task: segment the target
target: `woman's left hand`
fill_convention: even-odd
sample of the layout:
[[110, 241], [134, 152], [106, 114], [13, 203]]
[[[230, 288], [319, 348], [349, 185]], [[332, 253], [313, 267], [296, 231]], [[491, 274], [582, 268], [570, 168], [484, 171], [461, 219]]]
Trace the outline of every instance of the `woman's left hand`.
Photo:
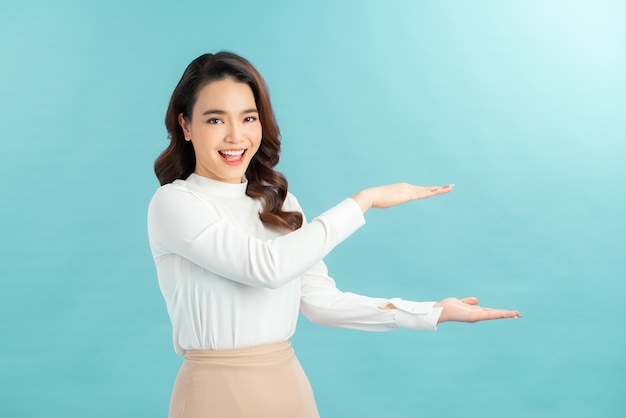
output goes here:
[[487, 308], [478, 306], [478, 299], [474, 297], [467, 297], [462, 299], [452, 298], [447, 298], [433, 305], [436, 307], [443, 307], [443, 310], [439, 318], [438, 323], [448, 322], [449, 321], [474, 323], [485, 320], [491, 320], [509, 318], [520, 318], [521, 316], [519, 312], [515, 310], [507, 310]]
[[453, 184], [442, 186], [432, 186], [428, 187], [422, 186], [418, 186], [407, 183], [399, 183], [388, 185], [368, 188], [361, 191], [352, 197], [361, 208], [363, 213], [372, 208], [388, 208], [412, 201], [416, 200], [423, 199], [450, 192], [453, 188]]

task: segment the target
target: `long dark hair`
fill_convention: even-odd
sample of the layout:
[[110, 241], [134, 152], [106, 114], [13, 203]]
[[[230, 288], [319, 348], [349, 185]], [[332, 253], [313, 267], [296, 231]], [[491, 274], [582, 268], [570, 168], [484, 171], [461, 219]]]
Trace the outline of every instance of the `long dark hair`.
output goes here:
[[300, 212], [283, 211], [282, 207], [287, 195], [288, 184], [286, 178], [273, 168], [279, 163], [280, 145], [280, 132], [274, 116], [267, 87], [261, 75], [249, 61], [235, 54], [227, 52], [219, 52], [215, 54], [204, 54], [191, 62], [174, 90], [166, 113], [165, 122], [170, 143], [155, 161], [154, 170], [161, 185], [170, 183], [177, 179], [185, 179], [194, 171], [196, 163], [195, 153], [191, 142], [185, 140], [184, 134], [178, 120], [178, 115], [182, 113], [183, 117], [190, 120], [199, 91], [208, 83], [230, 77], [249, 86], [253, 92], [262, 128], [262, 139], [259, 149], [252, 159], [245, 173], [248, 183], [246, 194], [251, 197], [263, 199], [265, 205], [259, 216], [263, 223], [295, 230], [302, 226], [303, 218]]

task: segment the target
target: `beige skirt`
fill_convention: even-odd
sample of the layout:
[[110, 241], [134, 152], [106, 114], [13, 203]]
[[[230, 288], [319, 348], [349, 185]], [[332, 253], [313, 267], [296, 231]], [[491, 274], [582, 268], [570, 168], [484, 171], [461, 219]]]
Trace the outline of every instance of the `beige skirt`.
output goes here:
[[318, 418], [319, 414], [316, 406], [311, 387], [305, 374], [293, 351], [289, 341], [280, 343], [249, 348], [226, 350], [194, 350], [185, 352], [185, 359], [176, 379], [170, 404], [169, 418], [242, 418], [246, 417], [263, 418]]

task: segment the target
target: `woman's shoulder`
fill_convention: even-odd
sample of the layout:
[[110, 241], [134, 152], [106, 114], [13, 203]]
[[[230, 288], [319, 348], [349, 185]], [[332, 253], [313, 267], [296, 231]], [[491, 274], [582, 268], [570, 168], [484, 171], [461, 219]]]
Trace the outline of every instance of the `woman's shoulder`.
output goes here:
[[174, 182], [165, 184], [157, 188], [153, 195], [152, 199], [164, 198], [168, 196], [177, 195], [181, 193], [188, 193], [192, 194], [193, 192], [190, 184], [184, 180], [175, 180]]
[[209, 199], [196, 187], [191, 183], [185, 180], [178, 179], [170, 183], [160, 186], [154, 193], [150, 202], [150, 206], [165, 206], [169, 207], [176, 206], [187, 205], [193, 202], [193, 201], [206, 203]]
[[161, 186], [157, 189], [155, 193], [161, 192], [178, 191], [191, 191], [193, 187], [193, 184], [183, 179], [177, 179], [170, 183], [165, 184]]

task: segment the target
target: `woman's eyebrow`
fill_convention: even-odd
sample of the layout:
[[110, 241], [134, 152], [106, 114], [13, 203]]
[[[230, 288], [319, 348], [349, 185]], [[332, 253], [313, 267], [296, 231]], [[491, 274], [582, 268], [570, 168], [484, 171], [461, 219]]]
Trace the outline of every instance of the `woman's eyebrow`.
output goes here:
[[[208, 109], [202, 113], [202, 116], [213, 114], [223, 115], [227, 113], [226, 111], [218, 109]], [[250, 108], [240, 112], [241, 114], [258, 113], [258, 110], [255, 108]]]
[[202, 115], [203, 116], [211, 114], [218, 114], [222, 115], [227, 113], [226, 112], [222, 110], [218, 109], [210, 109], [203, 112]]

